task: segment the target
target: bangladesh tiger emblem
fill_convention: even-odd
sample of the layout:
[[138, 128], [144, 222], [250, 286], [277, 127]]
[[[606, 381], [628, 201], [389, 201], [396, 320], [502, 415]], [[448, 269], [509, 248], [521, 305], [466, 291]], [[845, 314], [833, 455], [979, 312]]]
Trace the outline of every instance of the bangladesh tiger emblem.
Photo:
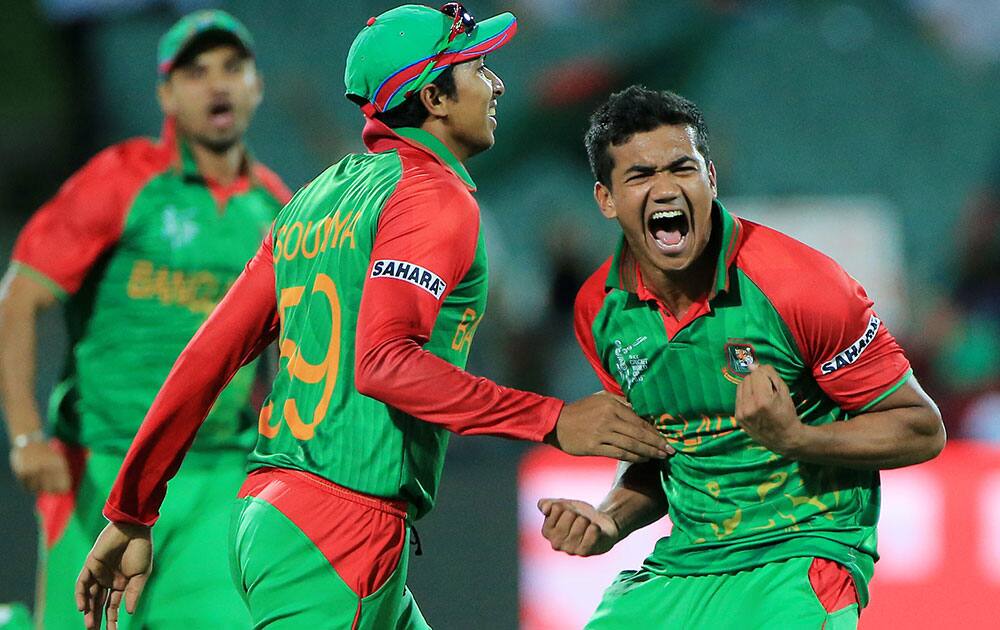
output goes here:
[[730, 339], [725, 346], [725, 352], [727, 360], [726, 366], [722, 370], [725, 378], [731, 382], [738, 384], [751, 372], [751, 367], [756, 364], [757, 360], [754, 347], [752, 344], [744, 340]]

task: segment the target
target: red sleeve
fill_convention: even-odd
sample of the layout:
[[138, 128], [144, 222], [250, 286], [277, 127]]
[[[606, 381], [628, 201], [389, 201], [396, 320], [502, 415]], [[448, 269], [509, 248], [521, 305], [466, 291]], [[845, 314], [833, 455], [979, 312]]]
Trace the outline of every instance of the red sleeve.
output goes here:
[[104, 509], [104, 515], [112, 521], [151, 525], [156, 521], [167, 483], [176, 473], [201, 424], [219, 395], [238, 370], [259, 355], [277, 336], [279, 327], [276, 305], [272, 252], [272, 238], [270, 233], [232, 287], [179, 356], [144, 420], [126, 456]]
[[594, 370], [604, 389], [613, 394], [620, 396], [624, 396], [622, 389], [615, 379], [607, 372], [597, 353], [593, 330], [593, 323], [603, 304], [606, 294], [605, 281], [611, 265], [610, 257], [582, 286], [576, 297], [574, 311], [574, 325], [576, 337], [583, 353]]
[[261, 183], [271, 196], [273, 197], [283, 205], [286, 205], [290, 200], [292, 196], [291, 192], [277, 174], [261, 164], [255, 162], [253, 171], [255, 176]]
[[[358, 391], [413, 416], [460, 434], [485, 434], [540, 442], [554, 427], [564, 403], [557, 399], [504, 387], [484, 378], [476, 377], [421, 348], [429, 339], [442, 302], [469, 270], [478, 241], [479, 210], [465, 188], [443, 186], [441, 182], [410, 183], [404, 180], [385, 206], [381, 217], [359, 310], [356, 343], [355, 383]], [[402, 261], [436, 275], [445, 285], [438, 294], [417, 285], [389, 277], [371, 277], [384, 261]]]
[[140, 188], [165, 164], [148, 140], [134, 140], [110, 147], [97, 155], [65, 182], [54, 197], [36, 212], [19, 235], [12, 256], [13, 261], [38, 273], [53, 283], [58, 293], [72, 294], [78, 290], [91, 267], [100, 256], [117, 242], [123, 231], [128, 208]]
[[865, 408], [898, 385], [909, 373], [910, 365], [901, 348], [874, 311], [872, 301], [861, 286], [832, 259], [795, 240], [767, 228], [744, 222], [748, 232], [739, 254], [739, 266], [767, 296], [789, 329], [808, 368], [823, 391], [843, 408], [856, 411]]

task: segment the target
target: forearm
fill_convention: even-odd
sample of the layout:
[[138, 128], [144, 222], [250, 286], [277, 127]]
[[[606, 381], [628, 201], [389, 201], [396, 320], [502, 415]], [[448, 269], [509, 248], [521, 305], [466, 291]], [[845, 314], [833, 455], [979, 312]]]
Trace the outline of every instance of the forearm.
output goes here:
[[659, 469], [662, 463], [652, 461], [636, 464], [620, 464], [618, 480], [598, 508], [613, 519], [618, 529], [620, 541], [633, 532], [649, 525], [665, 516], [668, 510], [668, 503], [660, 481]]
[[42, 428], [41, 414], [34, 395], [36, 372], [36, 345], [34, 320], [27, 323], [0, 321], [0, 393], [9, 436], [34, 433]]
[[359, 359], [355, 382], [359, 391], [417, 418], [440, 425], [457, 434], [489, 435], [535, 441], [539, 441], [553, 429], [564, 404], [560, 400], [501, 386], [487, 379], [470, 374], [422, 349], [413, 339], [395, 338], [374, 346]]
[[897, 468], [917, 464], [935, 457], [943, 448], [945, 441], [945, 431], [939, 417], [925, 407], [904, 407], [861, 414], [849, 420], [818, 426], [803, 425], [800, 441], [783, 454], [800, 461], [869, 470]]
[[37, 309], [22, 305], [12, 305], [8, 295], [0, 296], [0, 397], [9, 437], [33, 433], [42, 429], [42, 418], [35, 396], [37, 354], [36, 327]]
[[150, 526], [155, 522], [168, 482], [177, 472], [203, 421], [219, 394], [242, 364], [241, 353], [218, 352], [225, 342], [220, 336], [226, 327], [212, 326], [211, 318], [180, 355], [149, 410], [124, 460], [104, 511], [106, 517], [114, 521]]
[[200, 426], [220, 393], [239, 369], [260, 354], [276, 338], [278, 323], [276, 309], [270, 238], [268, 238], [233, 286], [180, 355], [150, 408], [125, 458], [103, 513], [110, 520], [150, 526], [155, 521], [169, 481], [176, 473]]

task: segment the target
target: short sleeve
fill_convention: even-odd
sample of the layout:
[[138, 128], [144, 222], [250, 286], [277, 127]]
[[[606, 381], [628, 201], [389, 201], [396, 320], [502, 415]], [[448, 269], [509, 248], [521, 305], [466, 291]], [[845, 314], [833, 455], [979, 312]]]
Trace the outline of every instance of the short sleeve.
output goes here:
[[610, 259], [599, 268], [583, 285], [577, 295], [574, 307], [574, 328], [577, 339], [583, 353], [592, 367], [605, 390], [615, 395], [624, 396], [623, 392], [619, 384], [607, 371], [598, 356], [593, 330], [594, 321], [602, 306], [606, 293], [604, 281], [609, 271]]
[[788, 328], [811, 375], [827, 395], [845, 410], [863, 411], [898, 387], [910, 375], [910, 365], [902, 350], [874, 309], [873, 302], [859, 283], [832, 259], [805, 245], [775, 231], [745, 222], [750, 228], [738, 257], [741, 268], [765, 294]]
[[13, 250], [12, 261], [22, 270], [43, 280], [62, 298], [77, 291], [96, 260], [118, 241], [122, 233], [129, 203], [141, 184], [133, 174], [125, 174], [126, 161], [122, 147], [116, 145], [98, 154], [64, 183], [55, 196], [35, 213], [20, 233]]

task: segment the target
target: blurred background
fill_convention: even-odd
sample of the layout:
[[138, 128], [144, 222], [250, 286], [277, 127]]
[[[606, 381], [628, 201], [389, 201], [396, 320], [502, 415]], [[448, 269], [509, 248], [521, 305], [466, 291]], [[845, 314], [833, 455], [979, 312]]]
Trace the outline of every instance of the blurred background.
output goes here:
[[[575, 290], [612, 250], [617, 230], [597, 213], [582, 141], [589, 113], [609, 92], [637, 82], [682, 93], [700, 104], [706, 114], [722, 200], [731, 211], [787, 231], [835, 257], [870, 290], [884, 319], [908, 352], [917, 376], [944, 412], [953, 453], [894, 496], [894, 534], [917, 542], [899, 554], [937, 558], [921, 579], [946, 583], [935, 592], [1000, 593], [1000, 574], [979, 571], [968, 553], [1000, 566], [1000, 553], [947, 545], [990, 533], [970, 506], [1000, 506], [1000, 428], [1000, 0], [470, 0], [466, 5], [477, 17], [512, 10], [520, 21], [515, 42], [487, 61], [508, 87], [498, 106], [497, 146], [468, 164], [478, 184], [491, 263], [490, 311], [472, 352], [469, 370], [515, 386], [574, 400], [599, 389], [572, 337], [571, 314]], [[389, 1], [4, 0], [0, 31], [0, 259], [8, 260], [13, 241], [30, 214], [97, 150], [134, 135], [157, 135], [162, 119], [154, 97], [156, 40], [183, 12], [206, 7], [225, 8], [253, 32], [267, 90], [249, 136], [255, 154], [297, 189], [347, 152], [360, 150], [361, 114], [343, 96], [344, 59], [351, 41], [368, 18], [393, 6]], [[516, 443], [485, 438], [455, 438], [452, 443], [437, 509], [418, 526], [425, 553], [411, 562], [411, 586], [428, 620], [437, 628], [555, 628], [559, 623], [532, 618], [532, 592], [583, 578], [581, 573], [539, 572], [533, 504], [543, 490], [599, 499], [612, 475], [597, 462], [591, 486], [541, 484], [538, 476], [571, 482], [575, 464]], [[33, 600], [36, 535], [31, 499], [0, 465], [0, 602]], [[60, 313], [48, 313], [40, 342], [39, 398], [44, 401], [61, 368], [65, 346]], [[598, 602], [583, 590], [561, 604], [588, 613]], [[983, 606], [966, 627], [994, 627], [998, 612]], [[650, 546], [640, 546], [611, 570], [638, 564]], [[1000, 528], [1000, 507], [982, 517]], [[861, 628], [878, 627], [875, 606]], [[947, 499], [961, 485], [961, 508]], [[615, 571], [593, 578], [604, 585]]]

